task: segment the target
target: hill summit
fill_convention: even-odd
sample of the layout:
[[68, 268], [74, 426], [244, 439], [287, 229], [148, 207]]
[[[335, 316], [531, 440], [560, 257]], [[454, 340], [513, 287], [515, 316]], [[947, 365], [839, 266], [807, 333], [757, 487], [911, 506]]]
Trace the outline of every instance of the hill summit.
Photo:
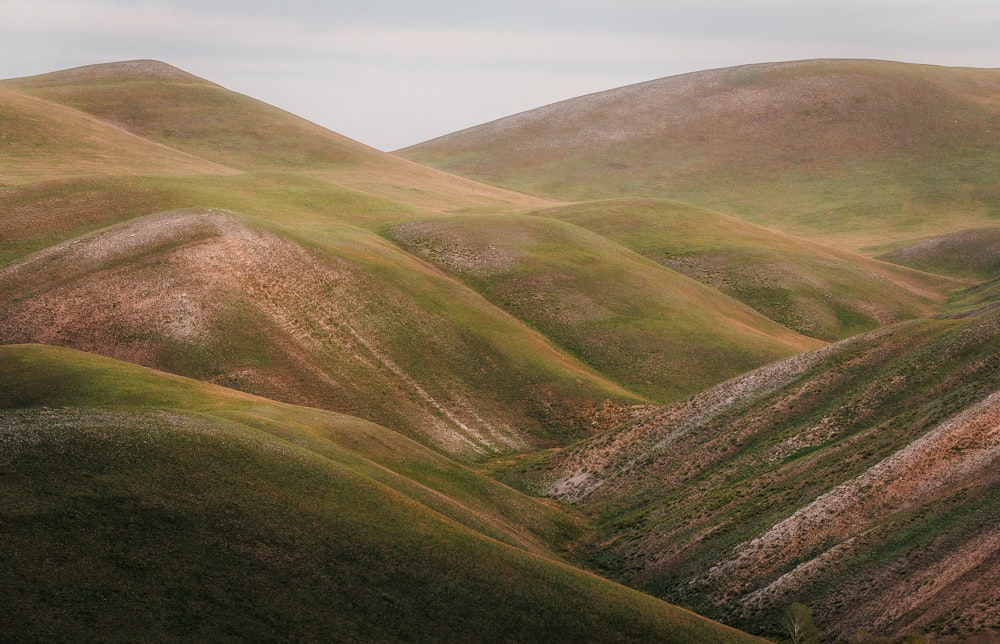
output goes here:
[[571, 99], [451, 134], [398, 151], [401, 156], [481, 181], [556, 198], [573, 200], [636, 196], [672, 198], [742, 216], [759, 223], [854, 250], [967, 228], [1000, 215], [1000, 142], [995, 134], [1000, 117], [1000, 70], [939, 67], [870, 60], [813, 60], [750, 65], [674, 76]]

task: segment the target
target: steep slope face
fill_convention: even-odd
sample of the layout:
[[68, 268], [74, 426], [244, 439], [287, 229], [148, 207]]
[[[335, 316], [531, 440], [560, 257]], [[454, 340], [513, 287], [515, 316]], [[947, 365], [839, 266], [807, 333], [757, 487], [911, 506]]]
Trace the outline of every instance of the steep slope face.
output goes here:
[[452, 454], [469, 456], [524, 448], [589, 430], [593, 415], [607, 403], [622, 409], [637, 398], [560, 354], [545, 341], [464, 288], [432, 272], [369, 232], [346, 228], [335, 231], [328, 246], [310, 248], [247, 223], [231, 213], [185, 209], [133, 220], [42, 251], [0, 272], [0, 343], [39, 342], [65, 345], [232, 386], [283, 400], [343, 411], [396, 428]]
[[852, 250], [977, 226], [1000, 214], [1000, 196], [995, 187], [1000, 176], [1000, 70], [952, 69], [872, 61], [822, 60], [745, 66], [676, 76], [569, 100], [446, 136], [398, 152], [402, 156], [472, 178], [562, 199], [584, 199], [647, 196], [676, 198], [731, 213], [799, 235], [821, 239]]
[[912, 630], [967, 636], [986, 630], [1000, 631], [1000, 598], [992, 585], [1000, 563], [1000, 544], [996, 530], [1000, 496], [1000, 313], [994, 308], [961, 319], [912, 322], [873, 332], [757, 370], [552, 457], [529, 473], [543, 492], [574, 502], [598, 516], [600, 528], [589, 550], [592, 564], [624, 581], [753, 632], [777, 634], [776, 622], [784, 605], [800, 601], [810, 606], [823, 633], [834, 640], [862, 630], [897, 638]]
[[575, 224], [615, 241], [652, 260], [706, 284], [742, 302], [787, 327], [810, 336], [831, 342], [887, 324], [937, 313], [947, 292], [958, 287], [961, 282], [908, 270], [762, 228], [727, 215], [672, 201], [631, 199], [590, 202], [542, 210], [536, 214]]
[[66, 106], [152, 142], [242, 171], [282, 170], [304, 173], [373, 194], [438, 210], [533, 207], [544, 201], [452, 176], [385, 154], [269, 105], [234, 92], [157, 61], [130, 61], [79, 68], [33, 77], [3, 81], [3, 85], [59, 106]]
[[784, 328], [734, 300], [579, 227], [541, 217], [506, 216], [472, 217], [465, 216], [407, 223], [390, 229], [389, 235], [406, 248], [475, 287], [492, 302], [533, 325], [560, 346], [625, 387], [658, 401], [676, 400], [740, 372], [822, 344]]
[[[386, 460], [434, 463], [430, 455], [385, 429], [342, 416], [288, 407], [119, 363], [46, 347], [0, 347], [0, 494], [5, 563], [0, 570], [0, 592], [5, 599], [0, 635], [4, 640], [181, 639], [249, 639], [387, 641], [586, 640], [752, 642], [751, 637], [563, 564], [551, 556], [504, 544], [436, 510], [430, 488], [421, 495], [419, 479], [395, 475], [352, 449], [351, 441], [364, 452], [385, 440], [401, 450]], [[476, 498], [475, 484], [482, 488], [480, 521], [488, 527], [499, 496], [527, 507], [541, 504], [456, 466], [425, 466], [422, 477], [464, 501]], [[538, 516], [558, 513], [536, 506]]]

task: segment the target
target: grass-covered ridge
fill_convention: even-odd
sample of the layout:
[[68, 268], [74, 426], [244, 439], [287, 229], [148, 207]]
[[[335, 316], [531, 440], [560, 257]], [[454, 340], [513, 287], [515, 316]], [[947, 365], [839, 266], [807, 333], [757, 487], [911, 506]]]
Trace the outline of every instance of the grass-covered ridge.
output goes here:
[[572, 99], [441, 137], [400, 151], [401, 156], [475, 179], [561, 199], [664, 197], [690, 202], [845, 249], [875, 253], [877, 248], [992, 223], [999, 215], [1000, 148], [995, 133], [1000, 110], [1000, 70], [949, 68], [865, 60], [819, 60], [741, 66], [666, 78]]
[[[543, 200], [462, 179], [388, 155], [274, 107], [156, 61], [133, 61], [84, 67], [43, 75], [0, 82], [0, 89], [50, 107], [45, 109], [68, 111], [127, 132], [148, 146], [167, 148], [179, 156], [196, 158], [209, 167], [222, 166], [241, 171], [290, 171], [393, 200], [438, 210], [518, 209], [541, 205]], [[61, 158], [62, 147], [47, 149], [50, 157]], [[72, 165], [72, 156], [64, 165]]]
[[370, 231], [332, 222], [310, 234], [309, 242], [283, 227], [266, 226], [226, 211], [186, 209], [133, 219], [36, 253], [0, 272], [0, 338], [5, 342], [41, 342], [71, 346], [288, 401], [337, 410], [387, 425], [454, 455], [469, 457], [558, 443], [593, 432], [592, 416], [608, 405], [623, 410], [641, 399], [570, 357], [466, 287], [435, 272]]
[[652, 260], [702, 282], [750, 306], [774, 320], [805, 335], [830, 341], [841, 339], [893, 322], [937, 313], [948, 292], [961, 286], [957, 281], [907, 270], [750, 224], [734, 217], [678, 202], [650, 199], [624, 199], [590, 202], [541, 210], [537, 214], [574, 224], [600, 234]]
[[[121, 639], [318, 639], [392, 641], [417, 639], [554, 641], [617, 640], [739, 642], [752, 638], [561, 563], [543, 551], [539, 554], [486, 537], [480, 526], [511, 542], [495, 512], [507, 504], [545, 529], [546, 515], [560, 525], [559, 512], [454, 465], [387, 430], [346, 417], [285, 406], [101, 358], [49, 347], [0, 347], [0, 473], [5, 564], [0, 572], [0, 592], [6, 598], [0, 633], [4, 639], [104, 639], [110, 632]], [[480, 518], [482, 526], [460, 521], [433, 507], [435, 493], [415, 493], [426, 481], [431, 489], [450, 484], [445, 500]], [[398, 443], [392, 456], [383, 448], [384, 464], [363, 454], [385, 441]]]
[[390, 229], [389, 236], [408, 249], [482, 292], [490, 301], [526, 321], [580, 359], [630, 389], [657, 401], [675, 400], [744, 370], [821, 344], [816, 341], [794, 333], [716, 291], [657, 264], [620, 245], [580, 227], [544, 217], [510, 216], [465, 216], [408, 223]]

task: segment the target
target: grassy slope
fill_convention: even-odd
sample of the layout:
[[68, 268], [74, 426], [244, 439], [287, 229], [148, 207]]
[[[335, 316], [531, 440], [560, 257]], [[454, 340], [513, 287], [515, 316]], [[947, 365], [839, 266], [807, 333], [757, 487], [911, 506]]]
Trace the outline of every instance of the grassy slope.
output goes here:
[[993, 227], [961, 231], [920, 241], [881, 255], [880, 259], [925, 271], [946, 275], [983, 280], [1000, 277], [1000, 227]]
[[660, 401], [675, 400], [749, 368], [820, 345], [815, 341], [791, 332], [716, 291], [650, 261], [605, 238], [578, 227], [542, 217], [453, 217], [409, 223], [391, 229], [388, 234], [403, 246], [481, 291], [490, 301], [526, 321], [591, 366], [630, 389]]
[[[411, 433], [438, 445], [427, 433], [451, 415], [466, 424], [499, 427], [506, 436], [531, 435], [531, 441], [566, 441], [601, 411], [595, 407], [608, 397], [624, 404], [637, 399], [556, 350], [543, 338], [494, 309], [469, 289], [400, 251], [375, 234], [407, 221], [425, 221], [433, 211], [512, 212], [544, 207], [544, 203], [526, 196], [494, 190], [378, 154], [371, 150], [259, 103], [163, 65], [145, 62], [83, 69], [2, 84], [0, 95], [16, 98], [11, 104], [38, 104], [38, 112], [94, 129], [100, 136], [118, 137], [93, 118], [103, 118], [154, 140], [156, 154], [163, 154], [161, 165], [147, 165], [147, 141], [126, 134], [120, 141], [125, 150], [138, 150], [118, 167], [110, 167], [118, 176], [79, 176], [71, 163], [77, 149], [65, 138], [52, 139], [40, 151], [20, 158], [31, 177], [13, 175], [6, 183], [23, 184], [29, 178], [35, 183], [0, 190], [5, 235], [0, 235], [0, 263], [7, 265], [41, 249], [152, 212], [178, 208], [226, 208], [247, 214], [233, 219], [238, 225], [220, 233], [195, 222], [193, 227], [181, 226], [158, 246], [136, 247], [130, 255], [111, 253], [96, 267], [64, 261], [72, 256], [72, 246], [61, 262], [47, 263], [35, 280], [8, 281], [3, 319], [9, 324], [13, 309], [37, 309], [15, 326], [18, 333], [47, 329], [43, 323], [50, 315], [67, 315], [78, 322], [76, 328], [56, 325], [47, 328], [64, 342], [88, 342], [97, 337], [106, 347], [167, 347], [164, 367], [272, 394], [280, 386], [307, 399], [314, 394], [339, 396], [353, 406], [337, 407], [412, 430]], [[763, 219], [763, 211], [775, 214], [767, 220], [788, 229], [826, 238], [853, 249], [866, 245], [883, 245], [884, 240], [874, 240], [871, 225], [863, 215], [879, 212], [894, 248], [905, 240], [984, 222], [984, 214], [995, 206], [990, 184], [996, 156], [967, 142], [989, 129], [992, 100], [986, 89], [974, 89], [984, 72], [907, 68], [910, 94], [922, 94], [929, 80], [940, 85], [938, 93], [925, 93], [931, 100], [943, 92], [966, 92], [976, 103], [961, 116], [946, 146], [939, 135], [939, 167], [924, 164], [926, 155], [904, 159], [894, 147], [890, 161], [864, 157], [872, 151], [861, 147], [863, 164], [845, 169], [820, 162], [801, 146], [782, 151], [804, 174], [775, 180], [769, 173], [786, 171], [783, 158], [766, 157], [762, 166], [747, 152], [750, 166], [727, 156], [733, 177], [716, 168], [712, 173], [699, 171], [682, 180], [672, 179], [685, 196]], [[292, 438], [299, 445], [350, 470], [352, 476], [371, 478], [404, 495], [404, 508], [412, 508], [410, 501], [418, 503], [416, 514], [392, 514], [387, 521], [425, 525], [419, 516], [427, 507], [465, 525], [458, 533], [449, 532], [448, 543], [472, 543], [457, 535], [468, 528], [533, 552], [545, 552], [554, 539], [568, 535], [575, 529], [557, 514], [540, 518], [529, 527], [522, 527], [520, 500], [460, 474], [444, 461], [426, 462], [399, 456], [409, 451], [409, 443], [397, 437], [391, 440], [383, 431], [351, 419], [330, 420], [324, 413], [296, 411], [296, 427], [283, 412], [258, 407], [253, 415], [227, 413], [204, 419], [205, 411], [187, 408], [171, 417], [143, 411], [139, 417], [116, 411], [109, 416], [91, 416], [91, 420], [63, 412], [48, 418], [42, 410], [17, 417], [34, 428], [47, 418], [78, 428], [99, 426], [101, 432], [119, 432], [137, 423], [159, 424], [166, 433], [187, 436], [177, 430], [197, 426], [206, 431], [232, 430], [231, 422]], [[983, 548], [975, 545], [993, 537], [982, 527], [990, 524], [994, 503], [988, 478], [970, 487], [975, 492], [971, 502], [958, 495], [916, 517], [916, 523], [887, 523], [864, 537], [873, 539], [871, 548], [858, 549], [859, 558], [835, 561], [831, 581], [806, 575], [787, 591], [770, 586], [761, 605], [735, 618], [759, 625], [767, 621], [768, 606], [778, 606], [787, 599], [812, 598], [828, 618], [848, 625], [851, 611], [860, 616], [877, 609], [863, 597], [903, 593], [906, 583], [921, 581], [905, 574], [906, 568], [896, 554], [922, 548], [914, 557], [925, 569], [948, 573], [939, 577], [948, 580], [953, 573], [966, 581], [932, 593], [921, 592], [932, 599], [916, 608], [921, 619], [931, 619], [925, 608], [946, 591], [970, 605], [990, 596], [989, 589], [976, 589], [974, 583], [982, 579], [966, 562], [982, 562]], [[560, 289], [561, 303], [576, 314], [599, 312], [591, 296], [608, 297], [617, 307], [629, 293], [647, 295], [651, 284], [643, 282], [636, 291], [610, 289], [599, 268], [643, 267], [631, 273], [633, 278], [652, 272], [659, 281], [665, 272], [625, 251], [620, 246], [548, 220], [534, 236], [550, 244], [530, 247], [531, 269], [536, 276], [569, 277], [569, 281], [586, 285], [585, 290]], [[972, 367], [948, 377], [952, 364], [922, 370], [936, 359], [945, 360], [952, 342], [947, 330], [966, 329], [967, 345], [992, 337], [981, 325], [983, 317], [902, 327], [907, 332], [893, 331], [902, 348], [910, 338], [915, 346], [938, 333], [940, 357], [928, 349], [909, 371], [893, 371], [899, 364], [884, 366], [874, 358], [863, 367], [872, 373], [871, 401], [917, 373], [922, 382], [942, 382], [956, 393], [918, 400], [892, 395], [885, 404], [899, 404], [904, 414], [926, 409], [929, 422], [957, 409], [980, 393], [983, 378]], [[604, 533], [614, 540], [595, 553], [595, 563], [663, 592], [673, 582], [656, 567], [665, 563], [659, 558], [668, 548], [656, 550], [656, 556], [648, 556], [649, 535], [675, 529], [665, 518], [640, 507], [647, 497], [636, 497], [637, 507], [609, 507]], [[277, 538], [243, 542], [244, 550], [269, 567], [253, 579], [268, 580], [286, 564], [319, 576], [337, 572], [336, 560], [351, 561], [358, 542], [319, 545], [301, 534], [288, 534], [287, 523], [298, 518], [279, 512], [277, 525], [265, 528]], [[742, 493], [752, 507], [752, 494], [760, 490], [736, 476], [731, 468], [719, 474], [726, 480], [705, 482], [703, 488], [679, 487], [690, 492], [698, 527], [708, 530], [703, 541], [713, 546], [684, 550], [684, 558], [690, 555], [695, 567], [750, 534], [732, 523], [712, 523], [734, 507], [725, 505]], [[156, 533], [163, 523], [154, 515], [117, 509], [115, 504], [66, 495], [64, 508], [92, 523], [82, 526], [81, 533], [114, 536], [117, 525], [129, 515], [153, 517], [137, 529]], [[387, 620], [382, 637], [392, 637], [407, 619], [415, 619], [414, 597], [428, 590], [425, 581], [394, 587], [394, 580], [371, 586], [385, 590], [378, 598], [363, 589], [358, 596], [366, 598], [352, 608], [388, 603], [399, 608], [397, 621]], [[208, 499], [217, 491], [222, 499], [232, 501], [209, 518], [229, 520], [234, 533], [259, 526], [260, 507], [254, 508], [239, 489], [199, 488]], [[227, 628], [234, 634], [292, 633], [280, 614], [298, 609], [287, 605], [269, 607], [264, 597], [250, 592], [245, 607], [266, 614], [269, 623], [243, 621]], [[878, 76], [880, 66], [860, 63], [827, 63], [839, 66], [833, 80], [816, 73], [795, 87], [815, 88], [857, 82], [867, 92], [866, 74]], [[199, 595], [195, 614], [198, 620], [217, 609], [219, 603], [233, 607], [234, 601], [219, 601], [219, 597], [233, 597], [227, 573], [207, 575], [221, 593], [207, 599]], [[397, 555], [384, 554], [415, 543], [408, 532], [379, 534], [372, 542], [391, 543], [381, 552], [388, 569], [412, 571]], [[742, 83], [754, 87], [762, 73], [773, 90], [769, 96], [780, 95], [781, 74], [796, 76], [802, 67], [748, 68], [751, 73]], [[704, 588], [682, 598], [692, 604], [731, 615], [731, 605], [714, 603], [719, 588], [709, 579]], [[301, 473], [278, 469], [273, 474], [285, 482], [252, 483], [266, 498], [288, 499], [286, 482], [301, 479]], [[807, 469], [817, 464], [807, 460], [798, 474], [784, 472], [782, 478], [804, 503], [813, 492]], [[882, 130], [928, 120], [929, 130], [936, 137], [955, 113], [950, 102], [940, 123], [924, 109], [915, 121], [880, 121]], [[585, 162], [577, 168], [586, 181], [593, 183], [594, 174], [609, 175], [614, 182], [637, 167], [619, 159], [612, 168], [588, 169]], [[729, 435], [698, 434], [703, 441], [715, 446], [702, 453], [703, 442], [697, 442], [697, 452], [706, 455], [707, 461], [729, 454]], [[947, 608], [935, 627], [943, 631], [942, 623], [962, 631], [971, 629], [962, 620], [974, 618], [976, 611], [963, 612], [959, 606]], [[175, 616], [161, 616], [160, 622], [179, 636], [214, 627], [210, 619], [201, 624], [192, 619], [178, 624]], [[988, 311], [995, 300], [995, 284], [987, 284], [969, 293], [965, 303]], [[155, 601], [160, 606], [179, 607], [188, 586], [198, 587], [206, 580], [179, 579], [167, 588], [174, 603]], [[847, 117], [852, 111], [822, 108], [845, 121], [831, 130], [831, 137], [847, 133], [845, 140], [858, 142], [872, 133], [852, 134]], [[248, 258], [255, 242], [266, 239], [268, 252], [258, 256], [259, 262], [230, 263], [228, 251], [239, 248]], [[205, 174], [180, 178], [161, 175], [178, 173], [188, 163], [203, 163], [186, 155], [204, 154], [213, 164], [202, 171]], [[441, 611], [443, 630], [428, 634], [436, 637], [456, 637], [456, 631], [448, 631], [447, 600], [434, 593], [431, 611]], [[239, 291], [224, 281], [233, 275], [256, 286], [257, 298], [241, 301], [232, 294]], [[168, 553], [184, 550], [197, 555], [199, 543], [221, 543], [224, 540], [205, 532], [173, 551], [169, 543], [162, 546]], [[466, 567], [470, 562], [438, 552], [423, 569]], [[97, 470], [120, 462], [98, 449], [100, 461], [81, 480], [108, 482]], [[980, 346], [981, 358], [976, 368], [996, 371], [993, 339]], [[201, 330], [210, 348], [184, 337], [188, 329], [177, 321], [193, 321], [207, 324]], [[75, 246], [77, 250], [114, 246], [107, 230]], [[911, 273], [895, 272], [892, 279], [930, 290], [929, 297], [939, 287], [934, 283], [915, 279]], [[164, 297], [153, 298], [158, 305], [144, 310], [129, 296], [139, 288]], [[156, 561], [152, 556], [133, 560], [112, 552], [116, 564], [138, 570]], [[796, 407], [775, 403], [770, 413], [774, 421], [795, 420]], [[842, 589], [845, 576], [858, 585], [844, 606], [835, 603], [840, 595], [822, 588]], [[72, 611], [74, 604], [84, 607], [85, 619], [94, 619], [96, 611], [86, 608], [87, 597], [73, 596], [57, 608]], [[479, 239], [470, 219], [457, 218], [454, 224], [467, 241]], [[296, 552], [321, 553], [332, 568], [311, 567]], [[463, 596], [484, 597], [480, 582], [450, 587]], [[79, 444], [66, 449], [71, 457], [102, 444], [88, 432], [82, 448]], [[494, 218], [501, 230], [515, 232], [523, 227], [520, 218]], [[499, 240], [495, 249], [510, 247], [520, 252], [523, 241], [515, 236]], [[722, 86], [723, 95], [746, 99], [739, 82]], [[822, 402], [819, 414], [849, 405], [847, 399]], [[915, 622], [911, 617], [889, 616], [882, 629]], [[353, 449], [377, 455], [376, 465], [358, 460]], [[657, 510], [679, 501], [661, 490]], [[111, 593], [110, 587], [80, 586], [97, 597]], [[57, 457], [63, 437], [48, 443], [43, 450]], [[949, 559], [948, 551], [974, 552], [962, 562]], [[261, 372], [281, 373], [264, 385], [254, 380]], [[627, 194], [647, 192], [641, 182], [628, 183]], [[259, 459], [251, 445], [236, 460]], [[155, 462], [168, 456], [151, 446], [147, 454]], [[69, 384], [84, 391], [92, 373]], [[626, 311], [655, 318], [643, 304]], [[521, 295], [547, 290], [527, 279], [528, 288]], [[181, 481], [184, 486], [207, 481], [205, 474]], [[217, 174], [225, 171], [224, 164], [244, 172], [230, 177]], [[950, 213], [933, 220], [925, 216], [932, 208]], [[701, 542], [680, 533], [679, 547]], [[789, 562], [780, 560], [760, 574], [769, 575]], [[463, 617], [471, 624], [482, 622], [473, 609]], [[858, 435], [872, 436], [876, 430], [858, 424]], [[104, 316], [102, 326], [88, 323], [87, 315]], [[949, 528], [971, 517], [966, 532]], [[822, 92], [802, 94], [819, 106]], [[810, 426], [806, 440], [827, 435]], [[85, 546], [104, 558], [103, 543]], [[79, 567], [74, 573], [88, 579], [94, 571]], [[186, 450], [183, 440], [170, 442], [169, 449]], [[764, 518], [745, 530], [771, 527]], [[355, 629], [349, 618], [340, 624], [325, 627]], [[899, 537], [895, 525], [916, 526]], [[476, 567], [487, 583], [502, 583]], [[98, 300], [115, 306], [94, 306], [94, 295], [111, 299]], [[950, 536], [943, 541], [928, 545], [939, 532]], [[347, 486], [365, 498], [373, 497], [353, 484]], [[752, 132], [756, 145], [766, 141], [761, 132]], [[735, 512], [742, 517], [753, 516], [753, 507]], [[51, 589], [44, 589], [36, 599], [48, 601]], [[18, 112], [18, 128], [31, 122]], [[58, 380], [60, 368], [50, 368], [50, 379]], [[34, 534], [29, 528], [17, 538], [30, 540]], [[583, 604], [569, 607], [568, 611], [589, 611]], [[560, 592], [577, 592], [580, 587], [562, 586]], [[110, 488], [112, 501], [126, 497]], [[880, 549], [887, 553], [882, 560], [870, 554]], [[282, 298], [268, 298], [275, 285]], [[644, 578], [634, 571], [657, 569]], [[973, 443], [971, 455], [979, 455], [981, 445]], [[574, 244], [570, 248], [555, 248], [554, 242]], [[544, 586], [535, 576], [527, 582], [533, 586]], [[154, 171], [158, 176], [123, 176]], [[316, 355], [326, 364], [316, 372]], [[140, 233], [146, 221], [132, 222]], [[329, 527], [322, 517], [311, 524]], [[72, 458], [85, 470], [86, 459]], [[161, 344], [165, 333], [174, 344]], [[543, 617], [557, 625], [552, 612]], [[985, 561], [984, 570], [993, 570], [993, 563]], [[553, 169], [569, 168], [562, 160]], [[867, 465], [874, 456], [863, 451]], [[330, 518], [323, 506], [315, 511]], [[706, 498], [698, 490], [712, 488]], [[473, 362], [465, 358], [471, 353], [479, 358]], [[209, 503], [208, 514], [220, 507]], [[761, 465], [751, 457], [747, 466]], [[490, 558], [474, 548], [467, 551]], [[810, 589], [817, 578], [820, 590]], [[883, 93], [892, 99], [899, 91]], [[303, 279], [305, 276], [321, 275], [320, 279]], [[507, 435], [504, 424], [516, 431]], [[106, 287], [119, 283], [119, 291]], [[806, 128], [808, 118], [796, 127]], [[864, 574], [854, 574], [860, 564]], [[894, 75], [898, 66], [887, 66]], [[632, 540], [638, 532], [645, 539]], [[58, 504], [59, 494], [49, 497]], [[149, 326], [135, 323], [152, 320]], [[225, 514], [236, 507], [235, 516]], [[563, 331], [554, 335], [562, 341]]]
[[990, 585], [1000, 569], [996, 530], [1000, 499], [998, 433], [1000, 410], [1000, 310], [988, 306], [956, 318], [903, 323], [764, 368], [550, 458], [528, 473], [547, 493], [574, 501], [594, 515], [600, 528], [591, 545], [590, 562], [600, 570], [668, 599], [755, 632], [773, 633], [782, 606], [797, 600], [810, 605], [828, 638], [845, 637], [861, 629], [899, 638], [911, 629], [967, 636], [985, 628], [1000, 631], [1000, 606]]
[[[342, 410], [391, 425], [454, 453], [473, 454], [552, 441], [592, 429], [593, 414], [609, 400], [629, 404], [637, 399], [553, 348], [548, 342], [468, 290], [386, 243], [375, 231], [391, 223], [429, 215], [427, 208], [465, 210], [537, 207], [543, 201], [478, 185], [383, 154], [277, 110], [160, 63], [140, 61], [90, 67], [4, 83], [6, 94], [40, 104], [72, 125], [79, 119], [158, 149], [177, 148], [233, 163], [241, 174], [171, 177], [125, 157], [105, 175], [77, 176], [68, 171], [75, 148], [53, 136], [33, 161], [38, 181], [0, 191], [3, 210], [0, 261], [8, 266], [37, 252], [91, 233], [83, 245], [104, 254], [98, 265], [81, 266], [63, 256], [58, 267], [39, 268], [38, 280], [26, 279], [24, 266], [5, 278], [4, 341], [44, 340], [92, 350], [290, 400]], [[306, 243], [308, 257], [283, 245], [274, 256], [227, 261], [230, 249], [250, 253], [251, 242], [184, 223], [155, 244], [114, 255], [123, 235], [104, 229], [147, 214], [191, 207], [240, 211], [260, 225]], [[15, 125], [29, 138], [31, 121], [20, 117]], [[171, 294], [157, 301], [134, 293]], [[77, 107], [114, 122], [113, 128]], [[405, 204], [373, 193], [404, 197]], [[239, 279], [255, 287], [249, 296]], [[322, 277], [302, 279], [315, 269]]]
[[0, 207], [4, 209], [3, 235], [0, 239], [0, 265], [6, 265], [44, 248], [110, 225], [153, 213], [184, 208], [220, 208], [244, 213], [260, 220], [271, 222], [306, 236], [322, 236], [332, 230], [344, 230], [343, 224], [375, 229], [387, 222], [405, 221], [416, 216], [427, 217], [429, 211], [337, 186], [325, 181], [289, 172], [266, 172], [223, 177], [201, 175], [179, 178], [162, 176], [122, 175], [55, 178], [0, 190]]
[[544, 202], [538, 199], [461, 179], [380, 152], [283, 111], [155, 61], [132, 61], [93, 66], [3, 82], [19, 91], [89, 114], [141, 137], [205, 159], [245, 171], [291, 171], [316, 177], [366, 193], [437, 210], [461, 210], [527, 208]]
[[0, 187], [23, 184], [56, 175], [73, 176], [91, 174], [162, 174], [166, 175], [235, 174], [236, 170], [156, 143], [114, 127], [89, 115], [16, 91], [0, 83]]
[[559, 442], [588, 431], [605, 402], [628, 406], [638, 397], [605, 380], [466, 288], [412, 258], [373, 233], [334, 222], [309, 231], [309, 243], [279, 228], [268, 229], [226, 212], [183, 210], [127, 221], [30, 256], [0, 272], [0, 337], [5, 342], [42, 342], [72, 346], [294, 402], [338, 410], [385, 424], [454, 454], [468, 456]]
[[682, 75], [568, 100], [440, 138], [398, 152], [402, 156], [469, 177], [534, 193], [572, 200], [645, 196], [674, 198], [726, 212], [787, 232], [823, 241], [844, 249], [872, 251], [890, 245], [986, 224], [1000, 215], [1000, 154], [996, 134], [1000, 116], [1000, 70], [955, 69], [872, 61], [833, 60], [755, 65]]
[[[5, 565], [0, 573], [0, 592], [7, 599], [0, 624], [3, 639], [146, 639], [259, 638], [388, 641], [413, 639], [559, 641], [588, 639], [670, 641], [751, 641], [744, 635], [542, 556], [489, 538], [468, 521], [456, 521], [427, 500], [440, 478], [450, 487], [438, 506], [468, 502], [489, 531], [497, 531], [491, 520], [513, 508], [539, 525], [564, 522], [558, 512], [448, 462], [384, 429], [351, 418], [285, 406], [109, 360], [49, 347], [0, 347], [0, 437], [5, 447], [0, 461]], [[390, 467], [407, 471], [402, 477], [382, 468], [379, 457]]]
[[[338, 409], [401, 428], [441, 445], [441, 425], [488, 427], [487, 434], [523, 425], [540, 440], [561, 439], [590, 423], [595, 406], [609, 397], [625, 403], [636, 398], [589, 374], [465, 290], [435, 274], [356, 225], [380, 232], [393, 223], [427, 217], [427, 210], [335, 185], [317, 175], [356, 173], [370, 183], [384, 180], [379, 168], [401, 172], [413, 166], [309, 125], [291, 116], [161, 64], [144, 62], [84, 68], [9, 83], [21, 89], [92, 113], [138, 133], [247, 171], [232, 177], [56, 178], [0, 193], [8, 213], [2, 251], [6, 263], [84, 232], [150, 212], [194, 206], [232, 209], [263, 220], [353, 266], [351, 295], [369, 303], [355, 308], [348, 335], [365, 328], [380, 350], [374, 366], [356, 358], [358, 339], [332, 333], [319, 352], [273, 328], [285, 324], [272, 313], [269, 326], [244, 323], [253, 307], [221, 288], [208, 289], [228, 309], [214, 318], [210, 352], [173, 337], [169, 321], [125, 318], [121, 310], [80, 302], [73, 327], [26, 324], [7, 340], [61, 342], [291, 400]], [[668, 293], [677, 276], [645, 265], [636, 298], [613, 324], [615, 332], [633, 322], [649, 327], [630, 330], [626, 343], [610, 337], [606, 327], [596, 358], [578, 329], [571, 343], [580, 355], [618, 378], [638, 352], [656, 369], [641, 382], [641, 391], [672, 398], [811, 344], [701, 289], [698, 312], [672, 321], [655, 318], [692, 298]], [[17, 278], [8, 290], [22, 320], [56, 295], [28, 295]], [[449, 444], [448, 451], [496, 449], [495, 440], [460, 429], [476, 445]], [[315, 336], [330, 323], [301, 308], [295, 313], [313, 320], [290, 332]], [[712, 346], [677, 340], [676, 329], [684, 325], [698, 330]], [[581, 281], [594, 281], [596, 268], [563, 262], [560, 269], [579, 272]], [[587, 296], [599, 300], [614, 292], [605, 275]], [[441, 173], [426, 174], [415, 186], [430, 195]], [[159, 265], [138, 256], [147, 266], [138, 283], [151, 283]], [[329, 294], [311, 293], [330, 311], [343, 316], [343, 305], [330, 305]], [[689, 355], [706, 355], [713, 359], [694, 371]], [[721, 314], [725, 333], [703, 332], [717, 321]], [[165, 339], [157, 356], [142, 348]], [[362, 273], [381, 282], [360, 287]], [[95, 273], [87, 278], [93, 293], [101, 279]], [[169, 278], [179, 297], [183, 288], [176, 275]], [[651, 306], [637, 302], [653, 292], [657, 301]], [[266, 348], [268, 338], [284, 338], [280, 346]], [[538, 200], [521, 200], [516, 207], [539, 206]], [[482, 205], [467, 199], [460, 208], [473, 209]], [[414, 382], [392, 383], [401, 372]], [[201, 308], [220, 309], [203, 298]], [[514, 437], [512, 445], [524, 446], [523, 437]], [[387, 402], [398, 398], [409, 401], [400, 406]], [[721, 356], [731, 348], [738, 360]], [[474, 361], [461, 358], [470, 352], [480, 357]], [[664, 341], [669, 343], [666, 360], [661, 352]], [[584, 247], [584, 255], [602, 250]], [[454, 199], [466, 199], [462, 188]]]
[[800, 333], [829, 341], [841, 339], [893, 322], [930, 315], [938, 310], [948, 289], [959, 287], [956, 281], [907, 270], [755, 226], [729, 216], [677, 202], [633, 199], [590, 202], [539, 211], [539, 215], [572, 223], [609, 238], [650, 259], [715, 288]]

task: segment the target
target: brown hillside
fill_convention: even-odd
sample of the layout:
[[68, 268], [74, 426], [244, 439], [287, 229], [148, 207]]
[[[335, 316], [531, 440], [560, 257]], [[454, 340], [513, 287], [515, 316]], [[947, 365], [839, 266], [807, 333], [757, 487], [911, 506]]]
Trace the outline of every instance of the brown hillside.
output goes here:
[[184, 210], [133, 220], [42, 251], [0, 272], [0, 343], [36, 342], [68, 346], [231, 386], [277, 399], [346, 412], [405, 432], [446, 452], [464, 456], [523, 449], [590, 426], [590, 416], [608, 400], [633, 403], [636, 398], [566, 358], [542, 339], [465, 289], [425, 269], [375, 236], [355, 231], [352, 246], [341, 250], [310, 248], [257, 227], [225, 212]]
[[696, 203], [852, 249], [957, 230], [1000, 214], [996, 183], [1000, 173], [1000, 70], [957, 69], [860, 60], [819, 60], [744, 66], [675, 76], [564, 101], [436, 139], [399, 151], [402, 156], [468, 177], [552, 197], [574, 200], [630, 196], [668, 197]]
[[821, 631], [833, 641], [862, 630], [896, 639], [912, 631], [965, 636], [1000, 627], [1000, 600], [993, 581], [1000, 570], [1000, 540], [996, 531], [1000, 485], [1000, 312], [995, 308], [956, 320], [921, 321], [889, 327], [757, 370], [558, 454], [533, 470], [543, 492], [574, 502], [599, 517], [590, 560], [607, 573], [659, 595], [760, 634], [776, 634], [776, 620], [785, 605], [799, 601], [812, 607]]

